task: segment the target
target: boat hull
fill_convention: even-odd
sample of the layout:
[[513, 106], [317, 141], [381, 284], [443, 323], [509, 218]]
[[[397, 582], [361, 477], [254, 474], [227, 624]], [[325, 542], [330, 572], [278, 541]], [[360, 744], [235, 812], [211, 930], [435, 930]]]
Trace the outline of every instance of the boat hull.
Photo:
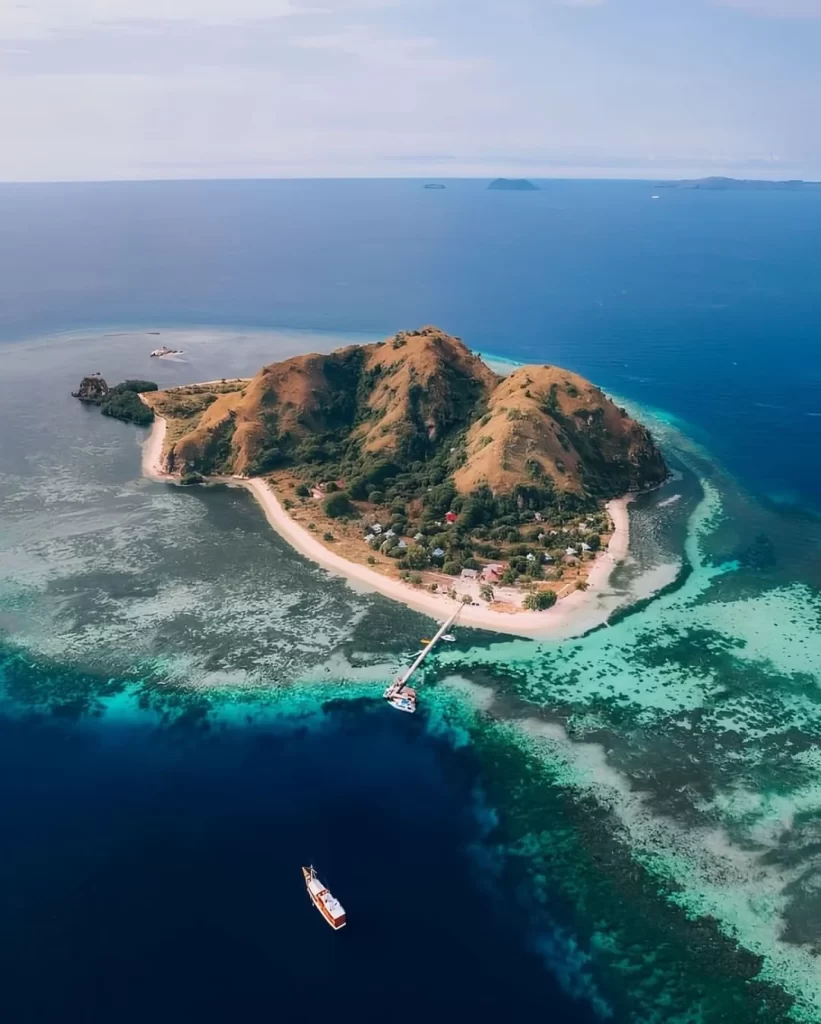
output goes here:
[[313, 904], [327, 924], [334, 930], [339, 930], [346, 926], [347, 921], [345, 912], [338, 900], [334, 898], [330, 892], [319, 880], [313, 868], [307, 868], [303, 866], [302, 871], [307, 893]]

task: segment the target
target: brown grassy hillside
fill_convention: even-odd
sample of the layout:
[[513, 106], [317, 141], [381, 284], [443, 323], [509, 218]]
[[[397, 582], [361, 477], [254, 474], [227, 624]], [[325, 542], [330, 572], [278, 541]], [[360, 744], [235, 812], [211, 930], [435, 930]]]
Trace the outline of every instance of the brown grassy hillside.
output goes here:
[[428, 327], [417, 333], [401, 333], [387, 343], [368, 347], [364, 365], [365, 373], [373, 379], [373, 387], [366, 401], [367, 417], [355, 432], [367, 452], [394, 454], [409, 446], [408, 456], [424, 457], [426, 449], [435, 444], [452, 429], [469, 423], [479, 401], [487, 401], [493, 389], [500, 380], [479, 357], [473, 355], [461, 341], [445, 334], [436, 328]]
[[176, 392], [158, 393], [151, 404], [172, 421], [169, 468], [181, 472], [257, 474], [289, 466], [308, 480], [334, 480], [361, 498], [387, 480], [403, 478], [402, 493], [423, 495], [447, 483], [464, 495], [486, 485], [495, 494], [508, 494], [523, 486], [585, 499], [613, 496], [659, 482], [666, 474], [664, 462], [646, 430], [616, 407], [600, 390], [574, 373], [547, 366], [523, 367], [504, 379], [495, 374], [458, 339], [432, 327], [401, 333], [382, 343], [344, 348], [330, 354], [300, 356], [267, 366], [239, 389], [198, 400], [202, 408], [189, 408], [182, 425], [173, 410]]
[[248, 473], [260, 472], [289, 460], [301, 461], [317, 456], [317, 447], [348, 434], [359, 450], [398, 463], [427, 456], [445, 434], [469, 423], [477, 402], [486, 400], [499, 378], [458, 340], [431, 326], [416, 332], [401, 333], [383, 343], [343, 348], [328, 355], [308, 354], [266, 366], [250, 381], [241, 395], [220, 396], [195, 425], [177, 441], [170, 456], [172, 468], [181, 471]]
[[470, 493], [486, 483], [494, 493], [506, 493], [524, 481], [536, 483], [550, 478], [558, 491], [610, 496], [663, 481], [667, 469], [647, 430], [624, 413], [595, 386], [578, 375], [554, 366], [526, 366], [515, 371], [495, 388], [490, 397], [487, 414], [470, 428], [467, 437], [467, 461], [454, 473], [454, 482], [460, 493]]

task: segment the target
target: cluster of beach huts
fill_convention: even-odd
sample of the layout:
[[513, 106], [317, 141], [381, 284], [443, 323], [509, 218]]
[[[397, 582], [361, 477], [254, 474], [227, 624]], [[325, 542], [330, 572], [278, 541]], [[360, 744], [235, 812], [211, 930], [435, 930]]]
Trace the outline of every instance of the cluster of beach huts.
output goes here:
[[[391, 527], [385, 528], [378, 521], [366, 525], [364, 540], [372, 548], [386, 554], [393, 551], [402, 552], [408, 549], [408, 540], [401, 536]], [[490, 563], [477, 569], [465, 568], [461, 570], [460, 578], [467, 582], [499, 583], [507, 566], [501, 563]], [[592, 531], [593, 527], [587, 522], [539, 533], [536, 538], [540, 544], [546, 544], [550, 538], [555, 538], [555, 547], [559, 547], [561, 534], [573, 533], [577, 535]], [[583, 540], [567, 546], [560, 561], [567, 566], [577, 566], [585, 555], [593, 551], [593, 546]], [[528, 562], [539, 561], [547, 566], [555, 562], [557, 557], [545, 552], [535, 553], [531, 551], [525, 557]], [[446, 560], [446, 550], [437, 546], [428, 553], [433, 567], [441, 566]], [[454, 523], [458, 518], [455, 512], [447, 512], [444, 518], [445, 523], [436, 523], [437, 527]], [[411, 540], [418, 545], [425, 541], [425, 534], [418, 532]], [[534, 513], [534, 522], [543, 522], [543, 517], [538, 513]]]

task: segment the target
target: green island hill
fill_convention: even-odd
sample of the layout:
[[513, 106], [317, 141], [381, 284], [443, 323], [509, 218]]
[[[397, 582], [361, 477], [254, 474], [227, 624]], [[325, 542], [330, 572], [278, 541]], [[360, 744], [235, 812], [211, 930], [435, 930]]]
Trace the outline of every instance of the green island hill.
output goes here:
[[154, 382], [143, 380], [127, 380], [110, 388], [100, 374], [93, 374], [83, 378], [77, 391], [71, 394], [86, 404], [97, 405], [103, 414], [120, 420], [142, 426], [150, 425], [154, 419], [154, 413], [151, 407], [142, 401], [139, 397], [141, 393], [157, 391], [158, 385]]
[[433, 590], [448, 589], [447, 576], [483, 582], [488, 603], [494, 586], [525, 588], [528, 608], [547, 608], [569, 584], [585, 587], [586, 570], [612, 529], [604, 504], [607, 500], [655, 486], [668, 477], [667, 467], [649, 432], [590, 383], [572, 372], [546, 365], [521, 367], [505, 378], [497, 375], [459, 339], [431, 326], [400, 333], [383, 342], [294, 357], [265, 367], [253, 378], [151, 392], [142, 397], [167, 423], [164, 462], [168, 471], [189, 481], [216, 476], [265, 477], [289, 515], [344, 557]]

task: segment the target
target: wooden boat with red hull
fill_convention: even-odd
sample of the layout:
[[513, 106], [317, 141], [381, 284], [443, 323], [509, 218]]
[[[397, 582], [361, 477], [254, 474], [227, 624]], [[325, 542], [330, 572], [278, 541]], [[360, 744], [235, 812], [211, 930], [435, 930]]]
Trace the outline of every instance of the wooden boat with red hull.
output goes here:
[[335, 930], [341, 929], [346, 923], [346, 914], [340, 902], [335, 898], [321, 881], [312, 865], [308, 867], [302, 867], [303, 876], [308, 894], [314, 905], [328, 924]]

